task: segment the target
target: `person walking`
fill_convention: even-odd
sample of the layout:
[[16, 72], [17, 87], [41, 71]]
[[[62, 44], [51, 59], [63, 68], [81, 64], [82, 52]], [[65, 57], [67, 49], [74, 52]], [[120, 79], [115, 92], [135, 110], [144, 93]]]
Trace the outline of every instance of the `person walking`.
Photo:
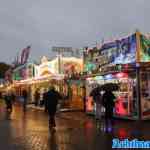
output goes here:
[[48, 103], [47, 96], [47, 92], [49, 91], [45, 90], [43, 94], [43, 98], [44, 106], [44, 111], [47, 112], [48, 112], [48, 106], [47, 101]]
[[95, 98], [96, 110], [95, 109], [96, 113], [95, 111], [96, 115], [96, 120], [101, 120], [102, 115], [101, 111], [102, 105], [101, 106], [102, 98], [100, 91], [99, 93]]
[[45, 98], [47, 106], [49, 117], [49, 128], [51, 129], [55, 127], [56, 127], [55, 118], [55, 116], [57, 108], [58, 100], [63, 98], [62, 97], [57, 91], [56, 91], [54, 87], [50, 87], [49, 91], [46, 93]]
[[4, 96], [4, 98], [6, 106], [6, 110], [11, 113], [12, 111], [12, 102], [14, 99], [12, 93], [9, 91], [7, 91]]
[[38, 88], [36, 92], [35, 93], [35, 97], [34, 95], [35, 101], [35, 106], [38, 106], [39, 104], [40, 98], [40, 94], [38, 90]]
[[95, 88], [90, 94], [90, 96], [92, 96], [95, 106], [95, 116], [96, 120], [101, 120], [101, 116], [102, 116], [101, 112], [102, 104], [101, 106], [102, 101], [102, 97], [101, 92], [98, 88]]
[[106, 124], [107, 126], [109, 122], [112, 123], [113, 111], [114, 105], [115, 105], [114, 101], [115, 97], [111, 90], [107, 89], [103, 95], [102, 100], [103, 105], [105, 108], [105, 114]]
[[83, 86], [83, 111], [86, 112], [86, 88], [87, 87]]
[[26, 111], [26, 107], [27, 103], [28, 94], [26, 90], [23, 90], [22, 94], [23, 100], [23, 111], [25, 112]]

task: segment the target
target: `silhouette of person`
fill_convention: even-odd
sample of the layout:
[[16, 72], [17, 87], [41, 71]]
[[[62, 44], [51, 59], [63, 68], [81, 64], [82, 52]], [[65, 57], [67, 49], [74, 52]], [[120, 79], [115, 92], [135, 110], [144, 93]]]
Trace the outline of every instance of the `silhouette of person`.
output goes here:
[[26, 107], [27, 103], [28, 94], [26, 90], [23, 90], [22, 94], [23, 100], [23, 110], [26, 111]]
[[58, 100], [63, 98], [62, 97], [57, 91], [56, 91], [54, 87], [50, 87], [49, 91], [46, 93], [45, 98], [47, 106], [49, 117], [49, 127], [50, 129], [54, 127], [56, 127], [55, 118], [55, 116], [57, 108]]
[[115, 104], [114, 101], [115, 97], [113, 93], [112, 94], [112, 90], [111, 92], [108, 88], [108, 91], [107, 89], [103, 95], [102, 100], [103, 105], [105, 108], [105, 115], [106, 123], [107, 125], [109, 121], [110, 122], [112, 123], [113, 111], [113, 109]]
[[40, 94], [38, 90], [35, 92], [35, 106], [38, 106], [40, 98]]

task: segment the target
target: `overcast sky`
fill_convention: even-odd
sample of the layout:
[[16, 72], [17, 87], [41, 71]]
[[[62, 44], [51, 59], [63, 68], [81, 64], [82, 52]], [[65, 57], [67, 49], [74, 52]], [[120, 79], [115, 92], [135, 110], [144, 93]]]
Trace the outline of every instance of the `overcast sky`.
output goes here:
[[32, 46], [30, 58], [32, 60], [38, 60], [41, 56], [45, 55], [49, 57], [53, 55], [50, 50], [52, 46], [70, 46], [78, 48], [88, 45], [90, 46], [95, 44], [96, 42], [100, 42], [103, 37], [106, 40], [123, 36], [135, 31], [137, 28], [141, 31], [145, 33], [150, 31], [150, 0], [0, 0], [0, 61], [4, 61], [10, 63], [12, 62], [16, 54], [22, 50], [26, 46], [31, 44]]

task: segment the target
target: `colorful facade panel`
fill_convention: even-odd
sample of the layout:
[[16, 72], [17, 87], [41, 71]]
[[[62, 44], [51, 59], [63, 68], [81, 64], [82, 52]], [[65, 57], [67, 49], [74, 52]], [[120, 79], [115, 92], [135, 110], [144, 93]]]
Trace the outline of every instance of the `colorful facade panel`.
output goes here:
[[150, 37], [144, 35], [140, 35], [140, 61], [143, 62], [149, 62], [150, 60]]

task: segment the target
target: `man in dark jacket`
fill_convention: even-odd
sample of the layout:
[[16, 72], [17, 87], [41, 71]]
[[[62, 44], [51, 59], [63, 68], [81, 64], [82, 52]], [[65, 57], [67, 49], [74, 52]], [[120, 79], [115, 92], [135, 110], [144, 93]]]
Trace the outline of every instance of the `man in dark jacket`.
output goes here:
[[49, 91], [45, 90], [43, 94], [44, 109], [46, 113], [47, 111], [48, 113], [48, 107], [47, 109], [48, 105], [47, 104], [48, 100], [46, 100], [47, 98], [47, 92]]
[[107, 89], [103, 95], [102, 99], [103, 103], [102, 101], [104, 108], [105, 106], [105, 116], [106, 120], [111, 120], [113, 115], [114, 101], [115, 97], [113, 93], [111, 92], [113, 91], [108, 90]]
[[55, 120], [55, 116], [57, 108], [58, 100], [62, 98], [60, 94], [53, 88], [55, 87], [51, 87], [47, 93], [46, 92], [45, 99], [47, 106], [49, 117], [49, 127], [52, 128], [56, 126]]
[[115, 97], [113, 93], [111, 92], [113, 91], [108, 90], [107, 89], [103, 95], [102, 102], [102, 103], [105, 108], [105, 118], [106, 132], [110, 132], [111, 128], [112, 130], [113, 120], [112, 121], [113, 114], [113, 110], [115, 103], [114, 104]]

